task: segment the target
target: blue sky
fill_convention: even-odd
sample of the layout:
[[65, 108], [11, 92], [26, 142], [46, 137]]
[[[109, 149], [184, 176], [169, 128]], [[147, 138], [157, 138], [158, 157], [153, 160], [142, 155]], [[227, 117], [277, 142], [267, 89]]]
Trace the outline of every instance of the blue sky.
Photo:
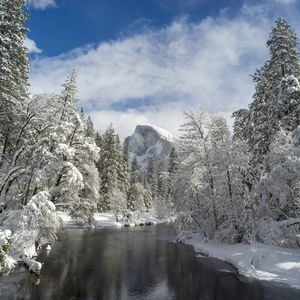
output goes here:
[[214, 1], [210, 0], [29, 0], [29, 19], [26, 26], [30, 29], [27, 44], [31, 52], [30, 56], [31, 70], [30, 76], [32, 93], [56, 93], [67, 75], [73, 68], [77, 69], [80, 104], [92, 117], [97, 128], [102, 131], [112, 122], [123, 137], [131, 133], [137, 123], [152, 123], [170, 130], [176, 134], [179, 125], [182, 121], [182, 111], [189, 109], [202, 109], [223, 115], [229, 120], [233, 110], [246, 106], [251, 100], [253, 85], [249, 76], [267, 57], [265, 42], [271, 27], [277, 17], [285, 17], [296, 29], [300, 35], [299, 0], [263, 0], [259, 1], [241, 0]]
[[32, 5], [29, 12], [30, 16], [27, 25], [30, 29], [29, 37], [35, 40], [44, 51], [45, 55], [56, 55], [90, 43], [99, 43], [102, 41], [112, 40], [124, 35], [129, 35], [140, 30], [146, 26], [154, 29], [169, 25], [174, 20], [187, 16], [190, 21], [200, 20], [208, 16], [214, 17], [219, 14], [219, 11], [227, 7], [234, 13], [240, 9], [242, 1], [238, 0], [224, 0], [220, 1], [202, 0], [83, 0], [59, 0], [53, 5], [44, 10], [36, 10]]

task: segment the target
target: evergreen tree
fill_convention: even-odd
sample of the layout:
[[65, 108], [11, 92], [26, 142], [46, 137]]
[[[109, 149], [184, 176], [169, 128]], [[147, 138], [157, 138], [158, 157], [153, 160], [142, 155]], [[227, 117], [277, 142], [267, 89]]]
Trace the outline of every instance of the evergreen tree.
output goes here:
[[123, 146], [123, 158], [126, 168], [127, 166], [127, 170], [128, 174], [130, 172], [129, 167], [129, 158], [130, 160], [129, 153], [129, 148], [128, 139], [125, 139]]
[[7, 159], [10, 159], [17, 147], [16, 142], [22, 128], [22, 123], [27, 122], [25, 108], [28, 101], [28, 65], [27, 50], [24, 46], [25, 39], [27, 30], [24, 26], [27, 17], [24, 11], [25, 0], [2, 0], [0, 7], [0, 112], [0, 149], [2, 153], [0, 157], [0, 162], [8, 155]]
[[172, 147], [169, 157], [168, 172], [170, 175], [175, 174], [177, 169], [178, 163], [178, 158], [176, 150], [174, 147]]
[[[77, 94], [77, 87], [76, 83], [77, 75], [75, 70], [73, 70], [67, 78], [65, 82], [62, 86], [62, 90], [60, 100], [61, 98], [60, 119], [61, 122], [66, 121], [72, 121], [73, 115], [73, 111], [78, 101]], [[83, 115], [83, 111], [82, 109], [82, 113]]]
[[[58, 123], [54, 128], [55, 137], [52, 144], [51, 149], [53, 153], [52, 167], [46, 172], [56, 172], [55, 181], [50, 189], [52, 200], [57, 206], [62, 207], [68, 210], [76, 223], [84, 225], [92, 225], [94, 220], [93, 215], [96, 210], [97, 204], [99, 200], [99, 177], [96, 166], [99, 150], [94, 140], [86, 135], [86, 124], [82, 114], [78, 114], [76, 111], [77, 96], [76, 77], [74, 70], [63, 85], [61, 96], [58, 98], [57, 113], [55, 114], [60, 116]], [[51, 176], [48, 173], [46, 177]]]
[[89, 115], [86, 121], [86, 135], [89, 137], [94, 139], [95, 137], [96, 139], [96, 136], [93, 122], [90, 116]]
[[95, 141], [97, 146], [101, 149], [102, 145], [102, 137], [99, 133], [98, 130], [95, 135]]
[[270, 59], [255, 73], [253, 77], [255, 85], [255, 93], [253, 97], [253, 101], [249, 106], [249, 113], [236, 112], [236, 125], [239, 123], [241, 126], [241, 120], [244, 120], [244, 130], [240, 126], [235, 126], [235, 135], [243, 135], [249, 144], [252, 155], [253, 165], [261, 164], [265, 156], [269, 151], [269, 146], [278, 130], [280, 130], [281, 120], [286, 117], [290, 108], [290, 104], [283, 106], [282, 91], [283, 86], [282, 81], [286, 82], [287, 78], [292, 78], [288, 76], [298, 77], [300, 73], [298, 53], [297, 52], [297, 39], [295, 31], [282, 19], [278, 19], [270, 34], [267, 44], [270, 54]]
[[136, 157], [135, 155], [131, 163], [130, 170], [130, 183], [127, 200], [127, 208], [132, 211], [136, 211], [140, 206], [141, 208], [141, 201], [143, 204], [143, 196], [140, 192], [141, 188], [137, 186], [138, 182], [139, 168]]
[[118, 172], [118, 176], [117, 181], [118, 179], [118, 185], [121, 192], [125, 194], [123, 195], [127, 195], [129, 187], [129, 179], [128, 162], [125, 160], [129, 158], [124, 157], [124, 149], [122, 149], [118, 135], [116, 135], [116, 143], [117, 151], [118, 157], [117, 155]]
[[99, 168], [101, 183], [100, 193], [101, 195], [101, 202], [99, 205], [99, 211], [106, 211], [110, 209], [111, 196], [114, 190], [118, 188], [118, 159], [117, 140], [116, 133], [111, 125], [105, 132], [103, 136], [102, 145], [100, 152]]
[[152, 156], [151, 155], [148, 159], [146, 173], [146, 182], [152, 195], [152, 197], [154, 200], [157, 195], [157, 170], [156, 161], [154, 157]]
[[139, 167], [136, 156], [135, 155], [131, 163], [130, 174], [130, 183], [133, 184], [137, 183], [138, 181], [139, 171]]
[[247, 109], [241, 109], [237, 111], [235, 111], [232, 115], [233, 119], [234, 117], [233, 133], [234, 131], [233, 138], [235, 140], [247, 140], [247, 138], [250, 134], [251, 126], [251, 124], [249, 124], [249, 110]]

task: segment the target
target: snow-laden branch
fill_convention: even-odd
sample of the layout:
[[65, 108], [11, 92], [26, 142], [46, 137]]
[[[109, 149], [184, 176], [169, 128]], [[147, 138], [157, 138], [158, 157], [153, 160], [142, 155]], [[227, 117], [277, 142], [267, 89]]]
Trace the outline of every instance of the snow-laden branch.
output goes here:
[[280, 227], [285, 227], [285, 226], [287, 227], [295, 225], [300, 224], [300, 218], [289, 218], [289, 219], [277, 222], [274, 223], [275, 226]]

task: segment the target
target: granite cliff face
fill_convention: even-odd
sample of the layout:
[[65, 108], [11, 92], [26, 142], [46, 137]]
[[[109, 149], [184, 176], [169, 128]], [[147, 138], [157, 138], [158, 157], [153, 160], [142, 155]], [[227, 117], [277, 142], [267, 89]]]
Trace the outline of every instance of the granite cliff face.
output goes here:
[[137, 158], [139, 163], [142, 167], [146, 164], [148, 156], [155, 156], [162, 160], [167, 159], [173, 146], [175, 142], [175, 137], [171, 133], [166, 130], [156, 126], [150, 125], [137, 125], [133, 134], [125, 139], [128, 143], [130, 152], [132, 157], [135, 155]]

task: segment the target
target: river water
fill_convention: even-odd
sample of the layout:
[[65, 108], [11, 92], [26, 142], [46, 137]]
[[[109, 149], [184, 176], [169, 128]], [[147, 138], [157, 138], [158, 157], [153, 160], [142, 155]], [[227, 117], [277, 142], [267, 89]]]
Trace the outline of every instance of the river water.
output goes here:
[[60, 238], [53, 246], [51, 253], [42, 253], [39, 258], [44, 264], [40, 278], [26, 272], [21, 272], [0, 278], [0, 299], [53, 299], [57, 300], [72, 299], [105, 299], [110, 300], [127, 299], [160, 300], [169, 299], [192, 300], [196, 299], [233, 300], [258, 300], [262, 299], [273, 300], [283, 300], [300, 299], [300, 290], [295, 290], [288, 287], [270, 284], [238, 276], [232, 267], [220, 261], [204, 258], [197, 258], [191, 247], [170, 242], [171, 236], [174, 232], [171, 226], [160, 225], [155, 226], [115, 229], [99, 229], [92, 231], [87, 231], [76, 229], [68, 229], [61, 234]]

